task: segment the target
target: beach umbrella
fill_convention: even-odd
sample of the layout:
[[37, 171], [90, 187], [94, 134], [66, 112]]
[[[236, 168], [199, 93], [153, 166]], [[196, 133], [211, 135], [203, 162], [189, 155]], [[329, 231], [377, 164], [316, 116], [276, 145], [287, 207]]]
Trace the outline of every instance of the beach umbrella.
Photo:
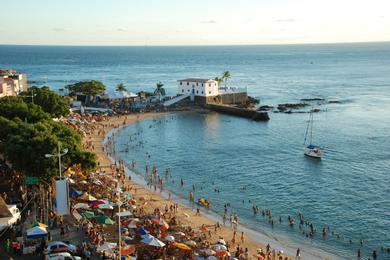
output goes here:
[[100, 246], [99, 246], [95, 249], [99, 252], [105, 251], [109, 251], [117, 247], [117, 243], [112, 243], [106, 242], [104, 243]]
[[130, 223], [126, 226], [129, 228], [137, 228], [137, 225], [138, 221], [135, 221], [134, 220], [130, 221]]
[[209, 248], [206, 249], [204, 249], [200, 251], [210, 256], [215, 254], [216, 252], [213, 250]]
[[101, 215], [98, 216], [97, 217], [96, 215], [95, 220], [98, 222], [102, 224], [112, 225], [116, 223], [108, 217]]
[[85, 203], [78, 203], [74, 205], [73, 208], [76, 209], [89, 209], [89, 205]]
[[191, 250], [193, 249], [189, 246], [183, 243], [174, 243], [173, 246], [182, 250]]
[[174, 242], [175, 240], [175, 238], [171, 235], [169, 235], [165, 237], [165, 240], [169, 242]]
[[[128, 232], [128, 229], [123, 227], [122, 226], [120, 230], [121, 232], [122, 233]], [[119, 232], [119, 229], [116, 231]]]
[[33, 223], [32, 227], [38, 227], [47, 228], [48, 226], [48, 225], [41, 223], [36, 221], [36, 222]]
[[194, 241], [192, 240], [191, 240], [184, 242], [184, 243], [190, 246], [194, 247], [198, 244]]
[[141, 242], [148, 245], [158, 247], [164, 247], [165, 245], [165, 244], [153, 236], [152, 236], [148, 234], [149, 235], [145, 235]]
[[186, 234], [182, 232], [176, 232], [175, 235], [181, 236], [185, 236]]
[[90, 211], [86, 211], [82, 213], [83, 216], [88, 219], [93, 218], [95, 216], [94, 212]]
[[216, 254], [214, 254], [218, 257], [225, 257], [230, 256], [230, 253], [229, 252], [224, 250], [219, 250], [221, 251], [216, 251]]
[[88, 201], [96, 201], [97, 199], [93, 196], [89, 194], [86, 192], [80, 197], [80, 199]]
[[[206, 259], [211, 260], [218, 260], [218, 258], [214, 256], [210, 256]], [[231, 260], [231, 259], [230, 258], [230, 260]]]
[[78, 191], [78, 190], [72, 187], [71, 187], [69, 191], [69, 196], [74, 197], [78, 197], [82, 196], [83, 192], [82, 191]]
[[149, 232], [143, 228], [142, 228], [138, 230], [137, 229], [137, 234], [144, 235], [150, 234], [149, 233]]
[[88, 184], [88, 182], [84, 180], [80, 181], [80, 184]]
[[121, 254], [124, 255], [132, 254], [134, 253], [136, 249], [134, 245], [128, 245], [124, 247], [123, 247], [121, 251]]
[[167, 230], [169, 229], [169, 225], [168, 224], [164, 219], [160, 219], [159, 223], [160, 227], [160, 230]]
[[214, 245], [213, 248], [214, 250], [219, 251], [226, 251], [227, 249], [227, 247], [226, 246], [221, 244], [216, 244], [218, 245]]
[[93, 208], [97, 208], [99, 205], [104, 204], [105, 204], [105, 202], [101, 200], [97, 200], [90, 202], [91, 207]]
[[160, 221], [158, 218], [152, 218], [151, 221], [152, 223], [157, 225], [158, 223], [159, 225]]
[[226, 243], [224, 239], [221, 238], [217, 240], [217, 244], [226, 245]]
[[27, 233], [27, 238], [29, 239], [33, 239], [40, 238], [44, 237], [48, 235], [46, 228], [37, 226], [31, 228], [26, 231]]
[[112, 206], [108, 204], [101, 204], [97, 206], [99, 207], [97, 208], [102, 209], [113, 210], [114, 209], [113, 206]]

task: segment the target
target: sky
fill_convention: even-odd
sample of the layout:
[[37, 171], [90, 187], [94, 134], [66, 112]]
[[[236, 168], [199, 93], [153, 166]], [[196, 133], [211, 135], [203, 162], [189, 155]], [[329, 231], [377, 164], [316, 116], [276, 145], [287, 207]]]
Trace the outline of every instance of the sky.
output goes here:
[[390, 41], [390, 0], [65, 0], [0, 0], [2, 8], [0, 34], [0, 44], [55, 45], [225, 45], [272, 44], [319, 43]]

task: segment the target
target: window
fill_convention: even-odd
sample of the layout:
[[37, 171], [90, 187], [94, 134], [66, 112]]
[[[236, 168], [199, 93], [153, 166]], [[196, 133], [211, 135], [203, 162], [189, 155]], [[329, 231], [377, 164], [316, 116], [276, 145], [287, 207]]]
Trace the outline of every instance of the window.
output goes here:
[[209, 84], [209, 88], [211, 86], [210, 82]]
[[200, 92], [203, 94], [204, 94], [204, 91]]
[[189, 82], [187, 82], [187, 85], [189, 85]]
[[209, 91], [209, 94], [211, 94], [211, 91]]
[[204, 86], [204, 84], [202, 82], [202, 86]]
[[198, 90], [196, 92], [198, 95]]
[[182, 85], [182, 82], [180, 82], [180, 85]]
[[184, 91], [184, 89], [182, 89], [182, 94]]
[[187, 92], [190, 92], [189, 88], [188, 90], [187, 88]]
[[198, 82], [197, 81], [196, 86], [198, 86]]

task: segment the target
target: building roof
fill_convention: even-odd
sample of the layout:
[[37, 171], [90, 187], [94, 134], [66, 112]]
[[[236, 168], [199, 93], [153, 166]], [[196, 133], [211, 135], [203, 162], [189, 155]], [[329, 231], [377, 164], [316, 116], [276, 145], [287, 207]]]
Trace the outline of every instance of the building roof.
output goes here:
[[180, 81], [191, 82], [198, 82], [202, 83], [210, 81], [216, 81], [212, 79], [208, 79], [192, 78], [188, 78], [186, 79], [178, 80], [180, 83]]
[[12, 215], [7, 206], [3, 198], [1, 196], [0, 198], [0, 218], [11, 217], [12, 217]]

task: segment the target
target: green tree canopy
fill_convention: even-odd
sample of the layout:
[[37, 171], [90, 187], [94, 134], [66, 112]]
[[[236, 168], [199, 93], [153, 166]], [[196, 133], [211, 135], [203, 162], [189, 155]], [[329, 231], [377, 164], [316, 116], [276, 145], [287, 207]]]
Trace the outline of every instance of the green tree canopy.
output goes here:
[[45, 158], [45, 154], [54, 154], [58, 153], [57, 146], [60, 141], [63, 148], [68, 148], [69, 152], [62, 159], [62, 163], [65, 167], [80, 163], [84, 170], [96, 168], [96, 158], [95, 154], [83, 151], [81, 148], [81, 139], [78, 133], [72, 129], [60, 123], [49, 120], [43, 120], [33, 124], [29, 124], [17, 119], [12, 121], [0, 116], [0, 123], [5, 126], [0, 131], [0, 151], [12, 165], [14, 169], [19, 171], [28, 176], [37, 176], [48, 180], [51, 178], [59, 175], [58, 164], [58, 157]]
[[121, 83], [117, 85], [116, 90], [116, 91], [120, 92], [127, 91], [127, 90], [126, 86], [122, 83]]
[[165, 96], [166, 94], [164, 87], [163, 89], [164, 84], [162, 82], [158, 82], [156, 85], [156, 90], [155, 88], [154, 94], [160, 96]]
[[33, 96], [34, 104], [40, 105], [42, 109], [53, 117], [57, 117], [64, 116], [68, 115], [70, 111], [69, 112], [70, 107], [67, 99], [58, 95], [53, 91], [51, 91], [49, 87], [45, 86], [40, 88], [39, 87], [33, 86], [26, 91], [21, 93], [20, 95], [25, 97], [25, 102], [31, 103], [32, 99], [31, 96]]
[[106, 87], [102, 82], [93, 80], [89, 80], [91, 81], [83, 81], [73, 84], [67, 85], [66, 88], [72, 93], [81, 93], [87, 95], [91, 95], [93, 96], [104, 93], [106, 89]]
[[40, 106], [33, 104], [25, 103], [22, 98], [18, 97], [4, 97], [0, 99], [0, 116], [9, 119], [19, 118], [21, 120], [25, 120], [28, 122], [33, 123], [37, 122], [41, 120], [45, 120], [50, 119], [50, 115], [44, 112]]

